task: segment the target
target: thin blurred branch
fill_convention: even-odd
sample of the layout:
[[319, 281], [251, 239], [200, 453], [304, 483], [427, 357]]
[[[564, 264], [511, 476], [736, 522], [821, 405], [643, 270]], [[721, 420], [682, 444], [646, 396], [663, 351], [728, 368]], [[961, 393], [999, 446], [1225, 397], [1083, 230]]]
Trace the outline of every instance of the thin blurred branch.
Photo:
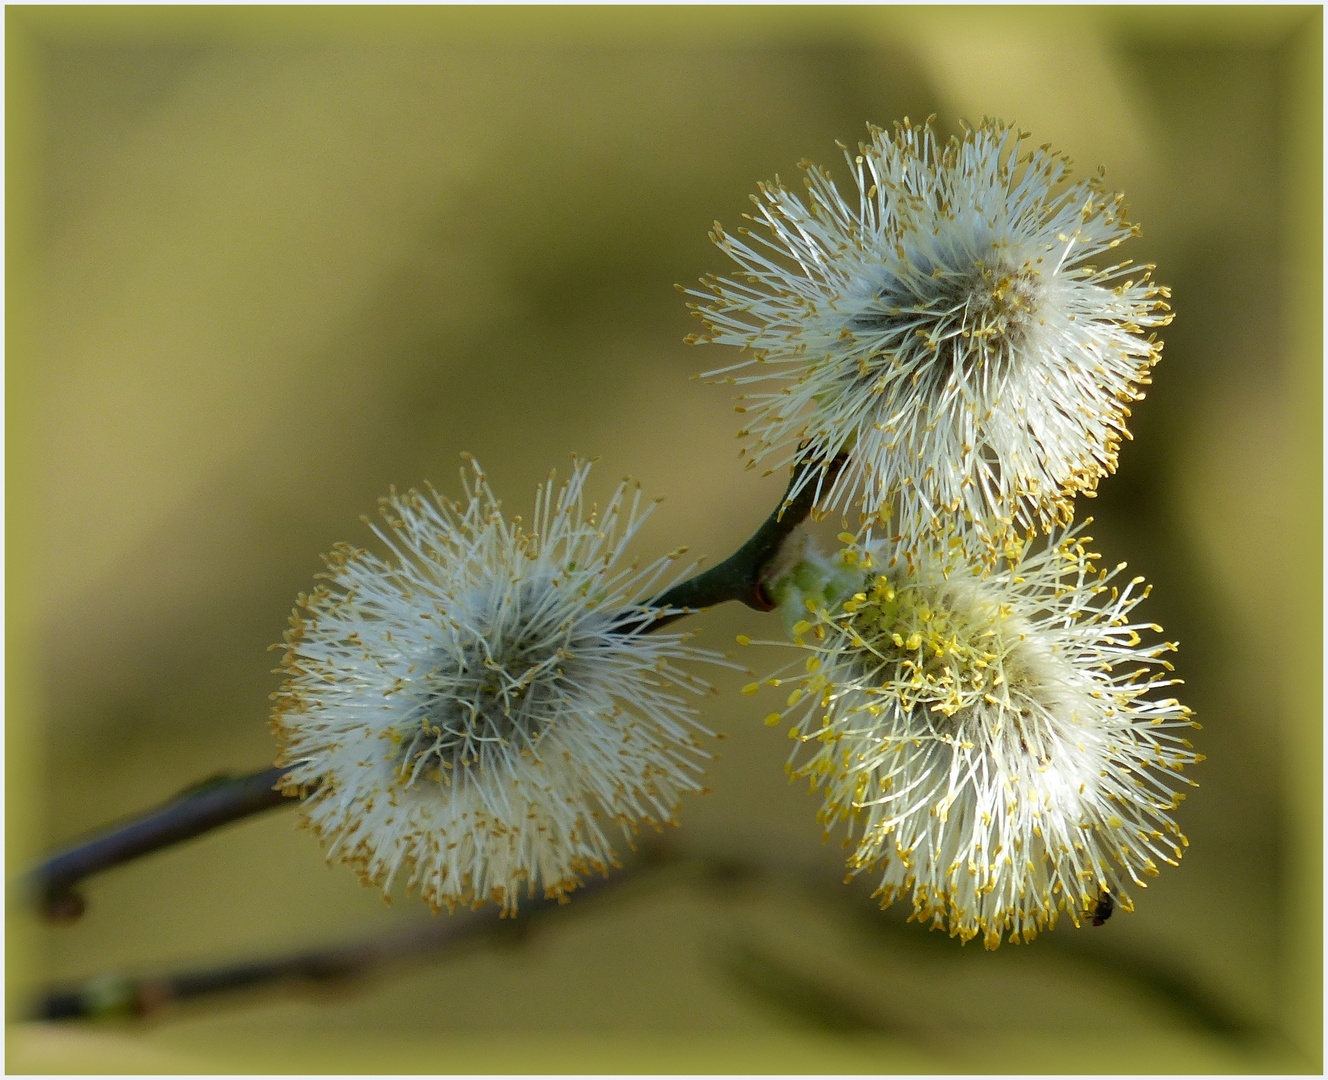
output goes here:
[[[87, 905], [75, 886], [91, 875], [201, 835], [213, 829], [296, 800], [296, 793], [286, 794], [280, 787], [285, 768], [274, 767], [246, 775], [214, 777], [190, 788], [158, 808], [102, 832], [47, 859], [29, 875], [28, 887], [44, 915], [57, 922], [80, 918]], [[650, 633], [693, 611], [735, 599], [758, 610], [769, 610], [774, 606], [764, 589], [764, 575], [790, 535], [808, 516], [823, 485], [831, 483], [842, 462], [837, 460], [818, 481], [806, 483], [794, 498], [789, 497], [806, 470], [821, 466], [798, 465], [778, 506], [740, 549], [718, 565], [672, 587], [651, 602], [652, 606], [686, 609], [643, 624], [625, 624], [622, 632]]]
[[[241, 963], [156, 975], [104, 974], [76, 985], [51, 989], [41, 994], [31, 1013], [33, 1020], [72, 1021], [124, 1017], [147, 1017], [184, 1002], [217, 997], [231, 992], [289, 985], [331, 985], [367, 976], [382, 968], [430, 956], [445, 948], [511, 935], [521, 938], [543, 914], [569, 903], [567, 896], [534, 898], [521, 904], [522, 918], [504, 918], [500, 909], [493, 906], [434, 918], [429, 921], [349, 943]], [[586, 883], [577, 893], [578, 904], [597, 893], [613, 889], [635, 876], [640, 867]]]
[[[153, 1016], [184, 1002], [214, 1000], [232, 992], [286, 987], [343, 985], [399, 964], [433, 958], [450, 949], [507, 939], [519, 943], [545, 924], [546, 917], [569, 901], [547, 896], [522, 902], [519, 916], [505, 919], [496, 906], [436, 918], [361, 940], [271, 958], [158, 975], [104, 974], [70, 986], [52, 988], [39, 995], [28, 1015], [37, 1020], [66, 1021]], [[961, 948], [951, 939], [884, 916], [875, 903], [864, 903], [862, 892], [845, 888], [812, 866], [717, 856], [697, 858], [680, 854], [660, 840], [642, 844], [636, 863], [607, 877], [587, 882], [572, 898], [571, 905], [577, 911], [632, 882], [678, 882], [678, 878], [660, 871], [686, 869], [691, 887], [720, 893], [765, 882], [805, 889], [826, 912], [838, 909], [873, 936], [886, 935], [895, 942], [953, 952]], [[884, 1032], [913, 1041], [928, 1039], [929, 1030], [903, 1014], [885, 1013], [886, 1003], [867, 1009], [832, 983], [792, 965], [761, 945], [740, 940], [727, 943], [716, 958], [721, 972], [750, 995], [781, 1014], [794, 1015], [804, 1024], [834, 1032]], [[1077, 935], [1044, 935], [1039, 948], [1051, 947], [1067, 960], [1129, 983], [1165, 1004], [1187, 1025], [1240, 1041], [1260, 1037], [1262, 1029], [1217, 1003], [1185, 969], [1160, 958], [1141, 959], [1119, 951], [1086, 948]]]
[[34, 1019], [58, 1021], [96, 1019], [117, 1016], [148, 1016], [178, 1003], [245, 989], [284, 984], [324, 984], [346, 980], [393, 962], [427, 954], [443, 946], [492, 928], [497, 920], [496, 912], [470, 913], [354, 943], [273, 958], [155, 976], [104, 975], [75, 986], [51, 990], [44, 995], [34, 1012]]
[[239, 776], [219, 775], [192, 786], [157, 808], [109, 828], [48, 858], [30, 873], [26, 885], [44, 915], [56, 921], [76, 919], [82, 914], [86, 904], [75, 887], [88, 876], [204, 834], [214, 829], [296, 800], [283, 795], [280, 784], [286, 769], [275, 767]]
[[720, 966], [726, 978], [742, 991], [796, 1025], [838, 1035], [889, 1034], [898, 1037], [912, 1037], [917, 1033], [899, 1019], [885, 1015], [883, 1003], [876, 1001], [864, 1002], [831, 984], [828, 980], [810, 974], [790, 964], [762, 945], [745, 940], [727, 942], [721, 951]]
[[1162, 957], [1115, 949], [1108, 951], [1086, 948], [1084, 940], [1076, 935], [1052, 936], [1047, 944], [1077, 962], [1097, 968], [1131, 984], [1169, 1006], [1173, 1013], [1190, 1026], [1235, 1041], [1254, 1039], [1266, 1034], [1259, 1024], [1242, 1015], [1221, 999], [1220, 992], [1196, 975]]

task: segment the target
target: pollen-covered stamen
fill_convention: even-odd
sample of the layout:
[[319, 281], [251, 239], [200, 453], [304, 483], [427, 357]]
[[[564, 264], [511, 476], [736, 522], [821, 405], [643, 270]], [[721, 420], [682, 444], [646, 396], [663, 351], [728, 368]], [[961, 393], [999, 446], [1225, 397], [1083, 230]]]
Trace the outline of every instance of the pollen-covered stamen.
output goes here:
[[1036, 322], [1040, 297], [1040, 272], [1029, 265], [1015, 266], [998, 262], [989, 265], [980, 261], [975, 263], [973, 276], [962, 284], [967, 290], [963, 308], [964, 318], [958, 327], [949, 324], [943, 329], [952, 336], [972, 339], [982, 351], [973, 359], [974, 364], [989, 358], [1010, 363], [1016, 350], [1022, 347]]
[[934, 711], [951, 716], [959, 710], [968, 696], [986, 690], [1000, 670], [1001, 655], [992, 649], [996, 629], [982, 615], [995, 613], [967, 611], [959, 601], [938, 589], [897, 582], [885, 574], [874, 579], [866, 590], [845, 601], [842, 631], [848, 634], [865, 677], [879, 676], [908, 685]]
[[898, 372], [917, 376], [916, 385], [922, 394], [935, 396], [957, 380], [970, 380], [985, 368], [996, 365], [993, 374], [1003, 376], [1036, 325], [1042, 294], [1042, 256], [1017, 262], [1010, 252], [996, 250], [973, 255], [956, 268], [933, 262], [922, 254], [915, 256], [914, 264], [895, 271], [859, 312], [847, 318], [841, 348], [862, 356], [855, 388], [862, 389], [861, 379]]

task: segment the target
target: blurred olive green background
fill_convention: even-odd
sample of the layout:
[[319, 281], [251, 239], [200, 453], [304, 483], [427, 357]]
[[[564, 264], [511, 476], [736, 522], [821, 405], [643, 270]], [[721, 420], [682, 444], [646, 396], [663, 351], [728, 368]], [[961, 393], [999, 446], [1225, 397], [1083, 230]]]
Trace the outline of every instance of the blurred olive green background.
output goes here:
[[[714, 888], [676, 874], [562, 911], [524, 946], [483, 948], [381, 976], [340, 994], [262, 993], [179, 1011], [146, 1026], [10, 1027], [11, 1071], [671, 1069], [791, 1071], [1318, 1071], [1321, 1067], [1321, 9], [1282, 9], [161, 10], [8, 8], [8, 767], [10, 875], [41, 851], [218, 771], [268, 763], [269, 646], [333, 542], [369, 538], [358, 519], [392, 483], [455, 490], [459, 451], [474, 452], [513, 513], [572, 451], [599, 457], [599, 491], [627, 473], [666, 498], [638, 547], [651, 557], [682, 543], [713, 561], [733, 550], [775, 502], [781, 481], [741, 471], [728, 392], [688, 377], [731, 358], [681, 345], [692, 324], [673, 286], [725, 266], [705, 238], [713, 218], [736, 225], [756, 184], [810, 156], [846, 176], [835, 145], [895, 119], [1004, 117], [1072, 155], [1082, 176], [1101, 163], [1145, 230], [1127, 253], [1173, 286], [1177, 319], [1118, 472], [1089, 507], [1100, 549], [1157, 584], [1147, 612], [1183, 644], [1178, 665], [1208, 759], [1180, 816], [1191, 851], [1103, 929], [1057, 932], [992, 955], [868, 908], [867, 889]], [[280, 811], [96, 879], [81, 923], [49, 929], [10, 911], [11, 1020], [27, 987], [101, 972], [204, 964], [313, 945], [429, 917], [414, 897], [387, 907]], [[838, 844], [821, 846], [812, 797], [783, 778], [787, 742], [761, 725], [732, 676], [706, 713], [727, 738], [707, 796], [688, 800], [672, 840], [682, 852], [784, 859], [835, 885], [843, 871]], [[699, 620], [712, 647], [771, 631], [755, 613], [724, 609]], [[834, 1002], [850, 1002], [862, 1022], [836, 1024]]]

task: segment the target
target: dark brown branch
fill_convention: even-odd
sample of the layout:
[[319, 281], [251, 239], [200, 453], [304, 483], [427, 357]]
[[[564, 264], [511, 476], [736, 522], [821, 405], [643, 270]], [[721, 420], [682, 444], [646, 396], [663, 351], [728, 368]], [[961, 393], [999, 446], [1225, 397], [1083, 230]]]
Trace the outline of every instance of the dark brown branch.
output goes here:
[[652, 607], [682, 608], [686, 611], [659, 619], [648, 626], [653, 631], [689, 613], [729, 601], [738, 601], [758, 611], [771, 611], [775, 605], [766, 588], [767, 575], [788, 538], [808, 517], [823, 489], [832, 484], [844, 461], [842, 457], [834, 460], [819, 477], [812, 479], [807, 474], [822, 471], [820, 464], [801, 464], [795, 469], [779, 505], [767, 518], [752, 537], [733, 554], [719, 564], [669, 589], [650, 602]]
[[85, 878], [99, 872], [203, 834], [221, 826], [293, 801], [284, 796], [278, 787], [286, 769], [275, 767], [242, 776], [221, 775], [195, 785], [154, 810], [111, 827], [50, 857], [30, 873], [27, 884], [39, 907], [49, 917], [57, 920], [78, 918], [86, 905], [75, 887]]
[[[243, 776], [220, 776], [197, 785], [156, 809], [108, 829], [49, 858], [32, 872], [27, 883], [41, 910], [52, 920], [71, 920], [80, 917], [86, 905], [75, 886], [89, 876], [203, 834], [221, 826], [296, 800], [285, 797], [278, 786], [285, 770], [275, 767]], [[718, 565], [672, 587], [649, 603], [654, 608], [684, 609], [662, 618], [626, 622], [618, 628], [624, 633], [655, 631], [688, 613], [733, 600], [766, 612], [774, 606], [765, 589], [765, 577], [787, 539], [811, 512], [824, 485], [831, 483], [843, 462], [838, 459], [815, 480], [806, 474], [822, 469], [819, 465], [804, 464], [797, 467], [778, 506], [739, 550]]]

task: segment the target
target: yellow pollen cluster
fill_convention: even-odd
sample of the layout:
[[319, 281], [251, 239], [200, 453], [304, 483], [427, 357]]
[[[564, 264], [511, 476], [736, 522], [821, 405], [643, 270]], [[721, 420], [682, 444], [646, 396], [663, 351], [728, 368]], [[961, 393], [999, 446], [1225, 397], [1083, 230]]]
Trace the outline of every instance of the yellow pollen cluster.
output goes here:
[[849, 637], [852, 646], [896, 668], [893, 680], [895, 690], [916, 701], [927, 701], [931, 710], [952, 717], [977, 693], [989, 692], [1003, 681], [998, 633], [1006, 614], [995, 606], [981, 619], [952, 607], [936, 587], [896, 584], [882, 574], [868, 588], [844, 602], [841, 628]]

